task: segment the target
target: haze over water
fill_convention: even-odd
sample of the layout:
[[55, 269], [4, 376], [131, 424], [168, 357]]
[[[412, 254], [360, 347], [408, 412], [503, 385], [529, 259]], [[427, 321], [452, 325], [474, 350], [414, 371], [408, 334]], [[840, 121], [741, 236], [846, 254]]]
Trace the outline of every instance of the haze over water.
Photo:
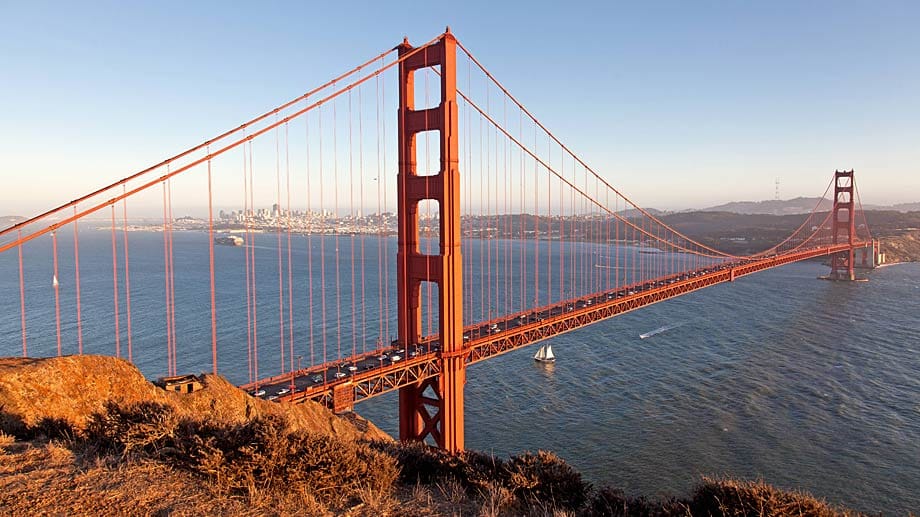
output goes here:
[[[784, 488], [799, 488], [855, 509], [900, 514], [920, 507], [920, 264], [899, 265], [872, 271], [869, 283], [846, 284], [817, 281], [827, 268], [817, 263], [799, 263], [764, 272], [639, 310], [551, 340], [558, 360], [554, 365], [535, 365], [533, 346], [469, 367], [466, 390], [466, 447], [503, 455], [538, 449], [551, 449], [581, 470], [590, 481], [650, 495], [683, 493], [704, 474], [763, 479]], [[149, 378], [164, 374], [162, 235], [138, 232], [131, 235], [131, 274], [135, 362]], [[199, 233], [176, 233], [179, 372], [210, 370], [210, 325], [206, 317], [182, 307], [208, 307], [207, 236]], [[221, 372], [236, 383], [247, 381], [245, 295], [241, 248], [216, 247], [218, 270], [218, 326]], [[111, 312], [111, 249], [104, 246], [106, 233], [80, 230], [85, 352], [112, 354], [112, 329], [89, 324], [94, 314]], [[30, 356], [54, 355], [53, 306], [43, 302], [51, 286], [49, 243], [45, 240], [26, 247]], [[277, 259], [273, 235], [257, 236], [263, 376], [278, 372]], [[21, 354], [16, 256], [5, 252], [0, 259], [0, 356]], [[59, 244], [65, 353], [75, 353], [72, 295], [72, 245], [62, 231]], [[396, 395], [390, 394], [359, 404], [356, 410], [396, 437]], [[296, 322], [304, 317], [305, 306], [295, 303], [296, 353], [303, 354], [307, 334]], [[367, 285], [377, 286], [376, 248], [368, 254]], [[303, 267], [304, 237], [295, 237], [295, 267]], [[668, 326], [674, 326], [643, 340], [638, 336]], [[327, 286], [335, 281], [327, 269]], [[341, 310], [348, 318], [350, 301]]]

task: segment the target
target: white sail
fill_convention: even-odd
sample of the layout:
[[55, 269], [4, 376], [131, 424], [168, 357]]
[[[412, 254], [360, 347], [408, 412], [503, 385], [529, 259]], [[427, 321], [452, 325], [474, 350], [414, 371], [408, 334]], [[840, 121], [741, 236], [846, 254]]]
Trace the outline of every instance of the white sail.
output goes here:
[[52, 284], [54, 288], [55, 287], [59, 286], [59, 282], [56, 276], [57, 275], [53, 275], [53, 280]]
[[552, 350], [551, 345], [542, 345], [539, 349], [534, 356], [534, 359], [539, 362], [551, 362], [556, 361]]

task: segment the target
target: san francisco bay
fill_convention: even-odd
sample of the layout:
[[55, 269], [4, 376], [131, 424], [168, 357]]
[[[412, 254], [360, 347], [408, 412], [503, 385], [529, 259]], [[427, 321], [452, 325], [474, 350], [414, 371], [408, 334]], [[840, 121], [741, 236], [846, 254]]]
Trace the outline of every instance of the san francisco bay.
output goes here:
[[[811, 262], [788, 265], [662, 303], [553, 339], [557, 360], [553, 365], [535, 365], [532, 346], [471, 367], [467, 373], [466, 398], [467, 447], [499, 454], [541, 449], [556, 451], [597, 485], [621, 487], [630, 493], [669, 494], [683, 492], [703, 475], [727, 475], [763, 479], [784, 488], [799, 488], [855, 509], [899, 514], [920, 508], [920, 296], [920, 263], [878, 268], [864, 284], [817, 281], [827, 267]], [[150, 379], [164, 374], [162, 333], [163, 255], [161, 234], [137, 232], [130, 235], [133, 360]], [[210, 370], [207, 234], [176, 232], [176, 305], [201, 309], [176, 315], [181, 373]], [[243, 248], [216, 246], [219, 368], [232, 382], [247, 382], [247, 332]], [[114, 353], [111, 319], [96, 324], [93, 313], [110, 314], [113, 306], [111, 249], [100, 244], [109, 234], [85, 230], [80, 234], [84, 353]], [[335, 292], [336, 274], [351, 279], [351, 271], [302, 274], [311, 255], [350, 253], [361, 237], [293, 237], [292, 252], [300, 283], [293, 288], [295, 357], [307, 364], [320, 361], [318, 324], [310, 328], [307, 277]], [[26, 247], [28, 355], [55, 355], [53, 301], [50, 245], [46, 240]], [[274, 374], [280, 369], [277, 236], [267, 234], [255, 236], [259, 282], [260, 375]], [[353, 346], [372, 348], [382, 321], [378, 309], [354, 310], [347, 289], [337, 298], [328, 293], [325, 314], [331, 319], [338, 308], [344, 329], [327, 337], [327, 359], [350, 353]], [[2, 355], [20, 355], [22, 345], [16, 256], [5, 253], [0, 264]], [[60, 232], [61, 262], [70, 269], [60, 271], [63, 353], [76, 353], [76, 325], [73, 302], [73, 269], [66, 232]], [[395, 393], [359, 404], [355, 409], [391, 434], [397, 435]], [[395, 239], [366, 237], [364, 284], [377, 286], [383, 251], [395, 260]], [[127, 354], [126, 314], [122, 307], [120, 347]], [[314, 323], [320, 319], [319, 298], [314, 299]], [[472, 313], [484, 312], [477, 298]], [[119, 261], [116, 274], [125, 277]]]

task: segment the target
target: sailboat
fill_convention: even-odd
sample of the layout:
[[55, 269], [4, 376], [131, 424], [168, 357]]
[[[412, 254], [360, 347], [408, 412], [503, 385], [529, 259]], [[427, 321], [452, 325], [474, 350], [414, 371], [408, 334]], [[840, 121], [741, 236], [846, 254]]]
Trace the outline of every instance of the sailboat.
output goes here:
[[538, 362], [543, 362], [550, 363], [555, 362], [555, 357], [553, 353], [551, 345], [542, 345], [534, 356], [534, 360]]
[[57, 287], [59, 286], [59, 282], [56, 276], [57, 275], [53, 275], [53, 279], [52, 284], [53, 287]]

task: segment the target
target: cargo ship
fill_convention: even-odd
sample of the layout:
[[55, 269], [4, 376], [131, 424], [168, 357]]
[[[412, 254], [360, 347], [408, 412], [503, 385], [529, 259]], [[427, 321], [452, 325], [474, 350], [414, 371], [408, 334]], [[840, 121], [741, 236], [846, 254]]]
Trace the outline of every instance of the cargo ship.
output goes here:
[[238, 246], [242, 246], [245, 242], [243, 238], [237, 236], [229, 235], [215, 236], [214, 243], [219, 245]]

